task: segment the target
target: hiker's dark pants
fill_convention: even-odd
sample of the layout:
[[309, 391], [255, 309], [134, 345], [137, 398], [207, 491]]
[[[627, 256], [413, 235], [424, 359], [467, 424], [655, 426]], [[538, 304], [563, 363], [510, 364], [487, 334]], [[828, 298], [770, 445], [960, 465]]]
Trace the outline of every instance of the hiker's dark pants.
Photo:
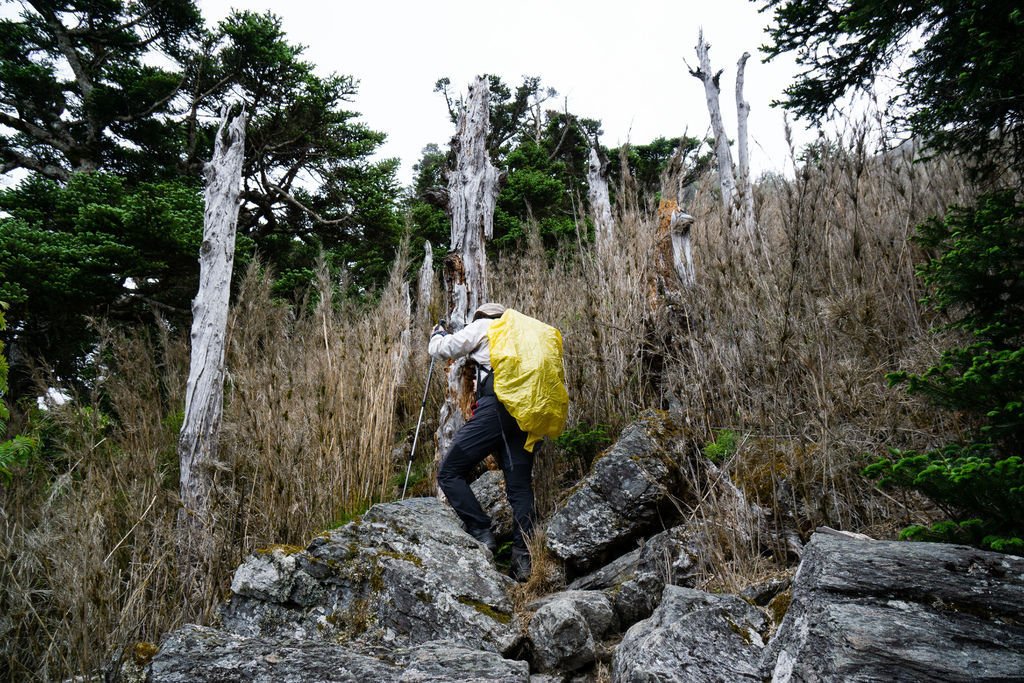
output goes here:
[[491, 520], [481, 507], [470, 487], [468, 477], [475, 466], [492, 452], [502, 468], [505, 480], [507, 496], [513, 512], [513, 547], [526, 549], [524, 536], [531, 534], [533, 523], [534, 497], [532, 487], [532, 455], [525, 450], [526, 433], [521, 430], [513, 417], [494, 395], [479, 397], [474, 415], [455, 435], [454, 442], [441, 464], [438, 479], [439, 486], [468, 530], [489, 528]]

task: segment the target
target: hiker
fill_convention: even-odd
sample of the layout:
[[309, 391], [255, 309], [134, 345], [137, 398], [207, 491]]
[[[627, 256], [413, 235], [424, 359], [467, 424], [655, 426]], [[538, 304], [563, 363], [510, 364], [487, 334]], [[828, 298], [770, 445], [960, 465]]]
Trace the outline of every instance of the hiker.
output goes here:
[[487, 330], [505, 311], [505, 307], [496, 303], [484, 303], [476, 309], [471, 322], [458, 332], [450, 334], [439, 324], [433, 330], [427, 347], [431, 356], [449, 359], [466, 356], [476, 364], [476, 403], [473, 416], [456, 434], [451, 447], [442, 461], [438, 475], [438, 484], [463, 523], [468, 533], [494, 553], [497, 549], [497, 542], [490, 528], [491, 521], [472, 492], [468, 478], [475, 466], [490, 454], [494, 454], [504, 474], [507, 496], [513, 512], [513, 544], [511, 558], [511, 576], [522, 582], [530, 576], [531, 560], [526, 543], [533, 527], [534, 497], [532, 486], [532, 457], [525, 447], [527, 436], [495, 394]]

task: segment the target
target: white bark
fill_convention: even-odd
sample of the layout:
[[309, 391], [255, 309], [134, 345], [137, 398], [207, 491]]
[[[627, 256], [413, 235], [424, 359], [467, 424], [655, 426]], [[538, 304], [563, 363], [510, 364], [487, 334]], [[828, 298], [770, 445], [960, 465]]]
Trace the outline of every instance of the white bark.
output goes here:
[[613, 224], [607, 178], [607, 164], [602, 164], [596, 148], [591, 148], [589, 159], [587, 180], [588, 184], [588, 195], [595, 227], [595, 239], [599, 252], [609, 253], [613, 246]]
[[750, 54], [745, 52], [738, 62], [736, 86], [737, 121], [738, 179], [734, 170], [729, 143], [722, 117], [719, 99], [720, 92], [719, 81], [722, 71], [712, 73], [709, 54], [709, 46], [700, 30], [696, 48], [699, 64], [697, 70], [691, 70], [691, 74], [703, 82], [713, 132], [723, 206], [731, 227], [741, 230], [751, 238], [755, 237], [756, 229], [751, 182], [749, 177], [748, 118], [750, 106], [743, 98], [743, 90], [745, 66]]
[[426, 241], [424, 245], [425, 254], [423, 263], [421, 267], [418, 280], [417, 301], [417, 321], [422, 324], [429, 323], [430, 308], [432, 301], [433, 284], [434, 280], [432, 247], [429, 241]]
[[750, 106], [743, 96], [743, 90], [745, 74], [745, 65], [750, 56], [749, 52], [744, 52], [737, 64], [736, 88], [737, 126], [738, 136], [737, 140], [739, 177], [738, 184], [742, 185], [748, 182], [749, 176], [748, 131], [748, 118], [750, 110]]
[[470, 87], [468, 98], [460, 110], [456, 135], [453, 141], [456, 147], [456, 167], [449, 177], [449, 200], [452, 218], [451, 249], [462, 256], [462, 275], [448, 286], [464, 286], [466, 301], [450, 311], [449, 321], [455, 331], [466, 323], [469, 313], [486, 300], [486, 263], [484, 241], [493, 237], [493, 217], [498, 191], [498, 172], [491, 162], [486, 143], [489, 126], [489, 88], [486, 79], [478, 78]]
[[[487, 147], [489, 124], [489, 87], [486, 79], [478, 77], [470, 87], [466, 102], [460, 108], [457, 131], [452, 143], [456, 154], [455, 168], [449, 175], [449, 204], [452, 219], [451, 234], [451, 251], [445, 261], [444, 273], [449, 302], [448, 322], [450, 331], [455, 332], [462, 328], [479, 305], [487, 301], [485, 240], [493, 237], [493, 216], [499, 188], [498, 172], [491, 162]], [[464, 359], [458, 359], [447, 367], [448, 389], [446, 400], [441, 410], [437, 435], [437, 459], [446, 454], [458, 429], [464, 424], [472, 398], [463, 380]]]
[[189, 553], [194, 552], [196, 541], [202, 542], [210, 525], [209, 507], [212, 484], [212, 463], [216, 462], [218, 437], [222, 413], [225, 339], [238, 212], [245, 133], [245, 116], [244, 112], [228, 124], [226, 114], [217, 133], [213, 158], [205, 169], [206, 180], [203, 242], [200, 251], [200, 286], [192, 305], [191, 354], [185, 401], [184, 419], [179, 438], [181, 514], [179, 520], [179, 529]]
[[702, 30], [700, 30], [696, 48], [699, 64], [698, 69], [690, 73], [700, 79], [704, 86], [707, 107], [710, 115], [712, 131], [715, 139], [715, 148], [723, 206], [728, 214], [731, 213], [736, 189], [731, 151], [723, 120], [719, 101], [720, 91], [719, 80], [722, 72], [713, 73], [710, 62], [709, 51], [710, 45], [705, 41]]
[[746, 63], [750, 56], [749, 52], [744, 52], [737, 64], [736, 91], [737, 123], [738, 177], [737, 181], [738, 199], [742, 225], [747, 232], [749, 236], [753, 237], [756, 229], [754, 215], [753, 190], [750, 178], [748, 139], [748, 118], [750, 111], [750, 104], [744, 100], [743, 91]]
[[405, 283], [403, 287], [404, 319], [404, 326], [400, 334], [398, 341], [392, 350], [392, 366], [394, 369], [395, 383], [396, 387], [405, 383], [408, 363], [411, 352], [411, 330], [413, 318], [412, 313], [412, 304], [409, 284]]
[[670, 229], [673, 257], [673, 266], [681, 282], [687, 286], [695, 284], [696, 280], [692, 257], [690, 233], [694, 218], [678, 208], [673, 211], [670, 221]]

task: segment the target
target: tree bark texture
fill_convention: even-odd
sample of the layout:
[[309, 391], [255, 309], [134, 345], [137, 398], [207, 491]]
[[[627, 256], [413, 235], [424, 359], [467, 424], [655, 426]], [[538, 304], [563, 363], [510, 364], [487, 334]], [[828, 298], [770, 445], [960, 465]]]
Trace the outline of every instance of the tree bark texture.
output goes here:
[[489, 89], [487, 80], [478, 77], [470, 87], [467, 99], [460, 109], [457, 132], [453, 142], [456, 154], [456, 165], [449, 177], [449, 204], [452, 218], [451, 237], [451, 251], [461, 255], [462, 267], [458, 281], [446, 283], [449, 289], [461, 289], [465, 293], [453, 297], [448, 321], [454, 332], [464, 326], [473, 310], [487, 300], [486, 283], [486, 263], [484, 241], [493, 237], [493, 216], [499, 190], [498, 171], [491, 162], [487, 147], [487, 134], [489, 130]]
[[[444, 275], [449, 304], [448, 319], [449, 331], [456, 332], [466, 324], [476, 307], [487, 301], [485, 241], [493, 236], [493, 216], [499, 189], [498, 171], [491, 162], [487, 147], [487, 137], [489, 130], [489, 87], [486, 79], [478, 77], [470, 87], [466, 100], [460, 107], [456, 136], [451, 140], [456, 157], [455, 168], [449, 175], [449, 205], [451, 213], [451, 250], [444, 262]], [[448, 387], [447, 398], [441, 410], [437, 434], [437, 457], [441, 458], [448, 450], [455, 434], [469, 416], [473, 400], [471, 379], [465, 374], [465, 359], [458, 359], [447, 366]]]
[[737, 143], [740, 165], [740, 176], [738, 184], [720, 106], [720, 79], [722, 71], [712, 72], [709, 54], [710, 47], [700, 30], [696, 49], [699, 68], [690, 70], [691, 75], [701, 80], [703, 84], [715, 143], [715, 149], [723, 207], [731, 228], [739, 229], [752, 237], [755, 232], [752, 195], [749, 178], [748, 141], [747, 118], [750, 107], [743, 99], [742, 92], [745, 64], [750, 55], [746, 52], [738, 63], [736, 90], [738, 113], [738, 138]]
[[182, 509], [179, 515], [179, 534], [185, 553], [197, 560], [196, 552], [207, 537], [211, 523], [209, 506], [213, 483], [211, 464], [216, 462], [218, 434], [222, 415], [225, 339], [239, 202], [246, 119], [243, 112], [228, 124], [226, 114], [217, 133], [213, 158], [205, 169], [206, 182], [203, 242], [200, 251], [200, 286], [193, 303], [190, 368], [186, 391], [184, 418], [178, 444]]
[[705, 41], [702, 29], [699, 34], [696, 50], [698, 58], [698, 68], [690, 73], [702, 81], [705, 91], [706, 103], [709, 113], [712, 131], [715, 141], [715, 150], [723, 205], [728, 213], [730, 209], [736, 186], [731, 151], [723, 120], [719, 101], [721, 70], [713, 73], [710, 61], [709, 53], [710, 45]]
[[690, 286], [696, 283], [695, 271], [692, 256], [690, 233], [695, 218], [685, 212], [677, 205], [670, 217], [669, 229], [671, 237], [673, 260], [673, 265], [677, 275], [684, 286]]
[[591, 148], [590, 152], [587, 177], [588, 189], [588, 195], [595, 227], [595, 239], [599, 252], [609, 253], [614, 247], [613, 242], [613, 223], [607, 177], [608, 163], [602, 161], [596, 148]]
[[657, 280], [652, 291], [652, 309], [658, 306], [662, 296], [667, 292], [679, 290], [680, 285], [689, 286], [695, 283], [695, 276], [690, 243], [690, 230], [694, 219], [679, 207], [679, 202], [666, 194], [659, 202], [658, 213], [658, 226], [655, 257], [655, 270]]
[[434, 278], [432, 244], [427, 240], [424, 245], [424, 260], [419, 273], [418, 282], [416, 310], [416, 320], [422, 327], [431, 322], [430, 317]]
[[754, 216], [753, 191], [750, 177], [748, 137], [748, 119], [750, 111], [750, 106], [743, 96], [746, 63], [751, 55], [745, 51], [737, 63], [736, 89], [738, 172], [737, 187], [743, 226], [749, 236], [753, 237], [756, 229]]

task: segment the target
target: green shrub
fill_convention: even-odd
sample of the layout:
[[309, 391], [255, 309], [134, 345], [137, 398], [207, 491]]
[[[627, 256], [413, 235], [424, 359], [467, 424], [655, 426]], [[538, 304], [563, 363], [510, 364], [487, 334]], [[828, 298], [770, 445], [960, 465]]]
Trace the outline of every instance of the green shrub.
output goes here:
[[39, 443], [36, 438], [19, 435], [10, 440], [0, 442], [0, 483], [9, 484], [13, 478], [15, 468], [26, 465], [37, 455]]
[[703, 449], [703, 455], [716, 464], [720, 464], [735, 453], [738, 447], [738, 436], [736, 432], [726, 429], [716, 431], [715, 440], [705, 445]]
[[578, 463], [584, 471], [589, 468], [597, 454], [611, 442], [611, 438], [608, 434], [609, 425], [603, 424], [589, 425], [581, 423], [564, 431], [555, 441], [555, 445], [562, 450], [568, 461]]
[[924, 302], [949, 318], [948, 328], [968, 335], [963, 345], [945, 350], [938, 362], [923, 374], [895, 373], [889, 375], [890, 384], [905, 384], [909, 393], [922, 395], [935, 404], [973, 418], [975, 426], [965, 440], [922, 453], [896, 451], [867, 468], [868, 475], [879, 479], [879, 484], [917, 490], [931, 497], [951, 519], [928, 528], [912, 526], [903, 533], [908, 538], [965, 542], [995, 549], [1017, 548], [1024, 536], [1024, 468], [1020, 454], [1024, 438], [1024, 208], [1009, 192], [983, 196], [974, 208], [951, 208], [943, 222], [935, 218], [919, 228], [918, 242], [938, 254], [917, 270], [929, 290]]

